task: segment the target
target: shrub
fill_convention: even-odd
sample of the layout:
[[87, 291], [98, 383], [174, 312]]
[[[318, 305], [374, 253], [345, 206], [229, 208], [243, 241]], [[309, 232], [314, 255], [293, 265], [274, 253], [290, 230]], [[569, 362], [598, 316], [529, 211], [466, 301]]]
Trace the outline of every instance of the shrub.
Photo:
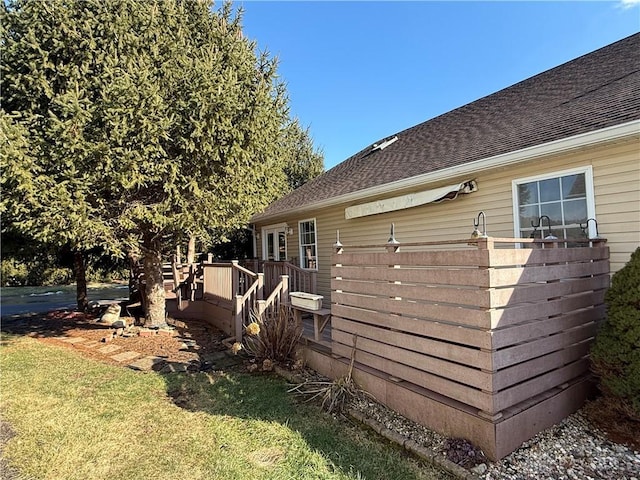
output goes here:
[[592, 370], [599, 376], [599, 386], [609, 406], [614, 408], [634, 421], [640, 421], [640, 246], [632, 255], [630, 261], [619, 271], [613, 275], [611, 286], [605, 294], [605, 302], [607, 306], [607, 318], [597, 335], [591, 353]]

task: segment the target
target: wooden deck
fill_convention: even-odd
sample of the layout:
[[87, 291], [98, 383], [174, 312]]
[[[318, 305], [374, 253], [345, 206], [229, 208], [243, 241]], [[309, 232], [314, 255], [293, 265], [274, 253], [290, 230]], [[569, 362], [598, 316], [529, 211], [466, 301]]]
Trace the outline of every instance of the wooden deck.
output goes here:
[[[432, 243], [412, 244], [410, 251], [398, 251], [398, 244], [376, 251], [341, 248], [332, 256], [331, 307], [316, 311], [296, 307], [296, 313], [303, 327], [302, 342], [308, 366], [333, 379], [346, 374], [356, 338], [354, 378], [360, 387], [397, 412], [444, 435], [467, 438], [494, 460], [504, 457], [529, 438], [580, 408], [593, 387], [589, 370], [588, 350], [598, 327], [605, 317], [604, 294], [609, 284], [609, 251], [603, 240], [571, 248], [560, 241], [490, 238], [474, 240], [449, 241], [439, 246]], [[187, 302], [182, 314], [206, 319], [222, 330], [234, 335], [243, 328], [238, 315], [248, 305], [260, 305], [264, 283], [262, 277], [237, 266], [204, 264], [202, 300]], [[288, 288], [284, 289], [278, 304], [288, 304]], [[447, 249], [454, 243], [463, 244], [463, 248]], [[280, 281], [289, 282], [284, 274]]]

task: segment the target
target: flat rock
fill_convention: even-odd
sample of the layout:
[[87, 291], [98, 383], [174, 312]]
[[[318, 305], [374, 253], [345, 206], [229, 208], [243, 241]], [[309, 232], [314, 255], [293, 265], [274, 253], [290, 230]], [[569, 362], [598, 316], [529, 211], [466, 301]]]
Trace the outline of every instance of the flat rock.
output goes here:
[[106, 354], [112, 353], [116, 351], [121, 349], [121, 347], [116, 345], [107, 345], [97, 350], [101, 353]]
[[217, 352], [213, 352], [207, 355], [207, 360], [214, 361], [224, 359], [229, 357], [229, 354], [225, 351], [219, 351]]
[[128, 361], [140, 356], [141, 355], [137, 352], [133, 351], [126, 351], [115, 355], [111, 357], [112, 359], [117, 361], [120, 362]]
[[161, 357], [153, 356], [148, 356], [139, 359], [129, 364], [128, 367], [135, 370], [145, 371], [158, 370], [162, 364], [166, 363], [166, 359]]
[[160, 371], [160, 373], [183, 373], [188, 371], [189, 365], [185, 363], [179, 362], [168, 362]]

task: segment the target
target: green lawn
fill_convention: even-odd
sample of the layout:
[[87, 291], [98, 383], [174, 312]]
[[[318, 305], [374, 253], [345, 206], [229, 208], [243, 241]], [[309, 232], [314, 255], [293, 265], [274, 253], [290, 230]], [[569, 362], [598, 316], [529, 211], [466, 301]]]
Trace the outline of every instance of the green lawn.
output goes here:
[[281, 378], [239, 373], [202, 373], [193, 375], [141, 373], [100, 363], [83, 357], [69, 349], [53, 347], [26, 337], [4, 336], [0, 350], [0, 408], [2, 419], [12, 426], [17, 435], [4, 446], [4, 457], [27, 478], [66, 480], [179, 479], [426, 479], [449, 478], [446, 474], [407, 455], [369, 431], [330, 416], [312, 405], [303, 403], [286, 393], [287, 387]]

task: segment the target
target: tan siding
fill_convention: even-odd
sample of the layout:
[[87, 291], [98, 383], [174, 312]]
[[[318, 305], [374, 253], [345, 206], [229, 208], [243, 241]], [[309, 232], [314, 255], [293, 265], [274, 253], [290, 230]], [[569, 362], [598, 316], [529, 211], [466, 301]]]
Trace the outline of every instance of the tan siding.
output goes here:
[[[385, 243], [389, 237], [390, 223], [395, 223], [396, 238], [401, 242], [434, 241], [468, 238], [473, 229], [473, 221], [480, 209], [487, 213], [487, 234], [498, 237], [513, 237], [514, 231], [512, 197], [512, 180], [521, 178], [588, 166], [593, 167], [596, 213], [600, 235], [607, 238], [611, 253], [611, 271], [615, 272], [623, 266], [640, 242], [640, 142], [635, 141], [585, 149], [564, 155], [533, 160], [519, 166], [495, 169], [476, 175], [479, 190], [472, 194], [462, 196], [455, 200], [345, 221], [344, 209], [348, 206], [420, 190], [416, 189], [400, 191], [396, 194], [369, 198], [299, 216], [272, 220], [270, 224], [286, 221], [294, 228], [295, 234], [288, 237], [288, 255], [298, 257], [298, 220], [316, 217], [319, 249], [318, 293], [325, 296], [325, 303], [330, 296], [330, 255], [339, 228], [341, 242], [346, 245]], [[424, 186], [425, 190], [468, 180], [467, 176]]]

